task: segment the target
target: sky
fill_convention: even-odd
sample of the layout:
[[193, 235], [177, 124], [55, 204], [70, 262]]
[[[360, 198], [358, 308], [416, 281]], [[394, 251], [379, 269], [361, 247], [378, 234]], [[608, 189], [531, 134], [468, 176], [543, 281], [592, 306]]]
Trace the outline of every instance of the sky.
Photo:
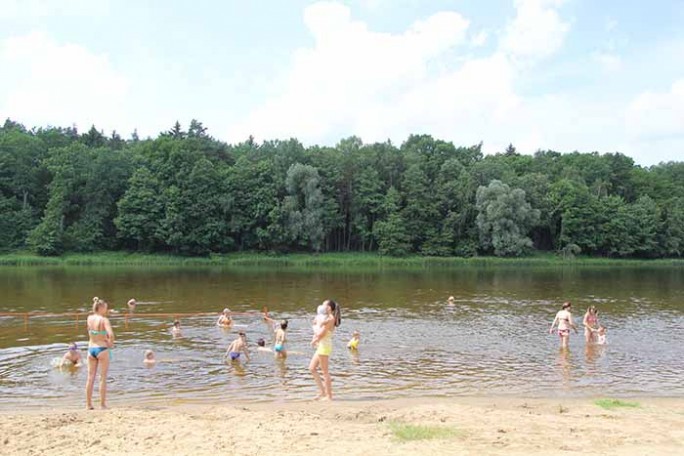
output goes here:
[[77, 126], [80, 132], [93, 126], [109, 135], [114, 129], [126, 139], [136, 129], [141, 137], [154, 137], [178, 121], [186, 128], [192, 118], [200, 120], [214, 137], [234, 144], [253, 136], [258, 140], [297, 138], [306, 145], [332, 145], [354, 134], [367, 143], [390, 140], [399, 146], [410, 134], [428, 134], [464, 147], [482, 142], [485, 153], [501, 152], [511, 142], [521, 154], [542, 150], [625, 153], [642, 166], [684, 159], [684, 0], [361, 0], [341, 1], [257, 0], [146, 0], [0, 0], [0, 119], [10, 118], [29, 126]]

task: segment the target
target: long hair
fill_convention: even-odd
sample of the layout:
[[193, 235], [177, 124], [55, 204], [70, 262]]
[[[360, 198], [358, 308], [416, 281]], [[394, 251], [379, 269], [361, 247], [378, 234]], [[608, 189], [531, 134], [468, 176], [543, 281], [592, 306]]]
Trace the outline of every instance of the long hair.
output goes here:
[[336, 327], [340, 326], [341, 322], [341, 306], [333, 300], [329, 299], [324, 302], [324, 303], [330, 306], [331, 309], [335, 320], [334, 326]]

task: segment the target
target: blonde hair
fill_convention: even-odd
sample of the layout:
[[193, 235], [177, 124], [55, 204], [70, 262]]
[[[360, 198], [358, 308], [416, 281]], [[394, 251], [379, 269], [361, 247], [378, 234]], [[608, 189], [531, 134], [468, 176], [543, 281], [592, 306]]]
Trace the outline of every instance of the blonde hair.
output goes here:
[[93, 304], [92, 309], [93, 313], [98, 313], [99, 310], [103, 307], [107, 305], [107, 304], [104, 300], [97, 298], [99, 297], [94, 297], [93, 300]]

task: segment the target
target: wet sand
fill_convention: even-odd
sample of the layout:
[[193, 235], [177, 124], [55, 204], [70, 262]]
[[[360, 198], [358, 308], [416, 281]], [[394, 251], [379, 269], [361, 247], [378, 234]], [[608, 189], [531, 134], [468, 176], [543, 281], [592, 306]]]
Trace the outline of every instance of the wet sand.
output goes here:
[[[136, 454], [169, 456], [179, 454], [215, 455], [219, 454], [252, 455], [374, 455], [556, 455], [560, 454], [631, 455], [684, 455], [684, 399], [634, 399], [640, 407], [606, 410], [595, 405], [591, 399], [535, 399], [482, 397], [474, 398], [425, 399], [357, 402], [340, 400], [335, 402], [249, 403], [209, 405], [139, 406], [117, 406], [108, 410], [53, 409], [42, 411], [0, 412], [0, 455], [63, 455], [86, 454], [90, 456]], [[445, 427], [453, 430], [452, 435], [441, 439], [406, 441], [398, 439], [391, 430], [390, 423]]]

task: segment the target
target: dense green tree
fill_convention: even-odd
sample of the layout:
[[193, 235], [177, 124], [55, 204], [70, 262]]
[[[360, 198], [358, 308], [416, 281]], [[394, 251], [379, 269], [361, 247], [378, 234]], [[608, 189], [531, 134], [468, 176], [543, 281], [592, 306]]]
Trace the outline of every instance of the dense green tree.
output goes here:
[[493, 249], [494, 254], [498, 256], [518, 256], [524, 253], [532, 247], [532, 242], [528, 235], [529, 229], [536, 224], [539, 218], [539, 211], [532, 208], [525, 198], [525, 192], [520, 189], [512, 189], [507, 185], [498, 180], [494, 180], [487, 186], [480, 186], [477, 191], [476, 204], [478, 212], [477, 221], [482, 249], [486, 250]]
[[383, 218], [374, 224], [374, 232], [379, 247], [378, 251], [381, 255], [402, 256], [410, 253], [411, 246], [410, 241], [410, 237], [400, 213], [401, 198], [399, 193], [394, 187], [390, 187], [385, 196], [382, 209], [383, 213]]

